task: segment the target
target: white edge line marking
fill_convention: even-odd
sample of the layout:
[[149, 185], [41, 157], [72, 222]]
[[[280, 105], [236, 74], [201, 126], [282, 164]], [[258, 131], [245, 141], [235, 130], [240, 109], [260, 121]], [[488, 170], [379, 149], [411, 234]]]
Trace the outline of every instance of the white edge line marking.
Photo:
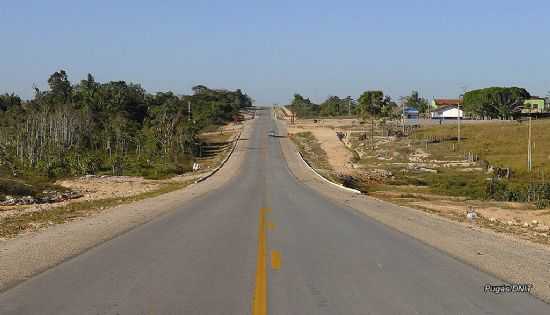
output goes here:
[[343, 186], [344, 185], [337, 184], [329, 180], [323, 176], [319, 173], [307, 163], [300, 152], [297, 152], [298, 155], [305, 165], [318, 176], [322, 179], [328, 183], [337, 187], [344, 190], [358, 194], [362, 194], [361, 191], [347, 187]]
[[222, 168], [232, 155], [237, 146], [238, 142], [240, 139], [242, 132], [241, 130], [235, 140], [233, 140], [234, 144], [230, 152], [229, 153], [218, 167], [217, 167], [208, 174], [196, 180], [194, 183], [195, 184], [199, 183], [207, 179], [213, 175]]

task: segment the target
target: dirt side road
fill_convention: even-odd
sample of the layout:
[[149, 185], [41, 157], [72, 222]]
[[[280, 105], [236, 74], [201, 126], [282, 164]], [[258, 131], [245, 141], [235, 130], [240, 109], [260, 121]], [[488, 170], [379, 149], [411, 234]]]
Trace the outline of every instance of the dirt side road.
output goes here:
[[135, 227], [173, 210], [183, 203], [208, 193], [222, 186], [238, 173], [246, 152], [248, 137], [255, 124], [255, 119], [246, 123], [241, 138], [233, 154], [222, 169], [213, 176], [205, 181], [187, 187], [183, 189], [145, 200], [108, 209], [98, 215], [83, 218], [64, 224], [55, 225], [45, 230], [24, 234], [15, 239], [0, 241], [0, 292], [28, 278], [86, 250], [125, 232]]
[[[489, 230], [458, 222], [410, 208], [403, 207], [362, 195], [345, 192], [326, 183], [311, 172], [298, 158], [296, 148], [288, 138], [280, 138], [285, 158], [290, 169], [297, 179], [328, 198], [338, 203], [346, 205], [397, 230], [414, 237], [419, 240], [477, 268], [509, 283], [527, 283], [533, 285], [532, 294], [550, 303], [550, 249], [542, 245], [518, 239], [502, 234], [498, 234]], [[278, 121], [279, 135], [286, 135], [286, 126], [284, 122]], [[483, 293], [480, 287], [480, 295]]]

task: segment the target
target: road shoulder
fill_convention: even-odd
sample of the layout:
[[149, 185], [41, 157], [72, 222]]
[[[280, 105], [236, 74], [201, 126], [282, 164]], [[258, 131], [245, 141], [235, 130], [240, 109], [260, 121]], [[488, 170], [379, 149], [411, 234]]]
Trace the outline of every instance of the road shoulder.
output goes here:
[[[330, 200], [354, 209], [363, 214], [448, 254], [453, 257], [505, 281], [513, 283], [528, 283], [533, 285], [532, 294], [550, 303], [550, 249], [542, 245], [516, 239], [504, 234], [499, 234], [489, 230], [458, 222], [410, 208], [403, 207], [362, 195], [346, 192], [330, 185], [320, 179], [299, 160], [295, 146], [288, 138], [280, 138], [282, 150], [290, 171], [296, 179]], [[286, 135], [286, 126], [282, 121], [277, 121], [279, 134]]]

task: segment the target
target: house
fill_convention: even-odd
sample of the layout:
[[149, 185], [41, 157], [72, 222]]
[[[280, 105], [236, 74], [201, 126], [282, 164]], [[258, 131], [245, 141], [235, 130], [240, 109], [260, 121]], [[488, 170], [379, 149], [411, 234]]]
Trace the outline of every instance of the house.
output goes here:
[[431, 103], [431, 109], [436, 109], [443, 106], [458, 106], [459, 104], [462, 105], [462, 101], [459, 99], [436, 99], [434, 98]]
[[528, 99], [524, 100], [523, 104], [523, 108], [521, 109], [521, 113], [529, 114], [532, 113], [543, 113], [549, 111], [550, 111], [550, 109], [546, 103], [544, 98], [542, 98], [534, 96]]
[[448, 105], [446, 106], [441, 106], [431, 112], [431, 118], [434, 119], [458, 119], [459, 116], [462, 120], [464, 117], [463, 111], [461, 108], [459, 111], [458, 105]]
[[459, 106], [463, 106], [463, 101], [460, 99], [440, 99], [434, 98], [431, 103], [430, 114], [431, 119], [456, 119], [459, 117], [464, 118], [462, 109], [459, 110]]

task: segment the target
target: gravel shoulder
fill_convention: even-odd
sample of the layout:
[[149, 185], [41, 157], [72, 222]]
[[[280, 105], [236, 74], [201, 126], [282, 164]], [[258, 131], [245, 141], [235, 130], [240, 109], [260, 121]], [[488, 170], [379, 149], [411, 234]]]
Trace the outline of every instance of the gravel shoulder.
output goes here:
[[188, 186], [183, 189], [133, 203], [122, 205], [105, 210], [97, 215], [79, 218], [65, 224], [54, 225], [46, 229], [23, 234], [14, 239], [0, 241], [0, 292], [8, 289], [38, 273], [46, 270], [97, 245], [109, 240], [153, 219], [175, 210], [184, 203], [212, 192], [225, 184], [239, 172], [245, 155], [249, 135], [255, 124], [255, 120], [250, 120], [245, 123], [241, 138], [238, 142], [235, 150], [224, 166], [213, 176], [202, 182]]
[[[397, 205], [370, 197], [346, 192], [326, 183], [319, 178], [298, 159], [296, 148], [289, 138], [280, 138], [282, 150], [290, 170], [298, 180], [330, 200], [347, 206], [382, 223], [419, 240], [485, 272], [489, 273], [508, 283], [528, 283], [533, 285], [532, 293], [546, 302], [550, 302], [550, 249], [546, 246], [515, 238], [507, 234], [497, 233], [490, 230], [465, 223], [452, 221], [446, 218], [414, 209]], [[286, 135], [286, 122], [278, 121], [279, 134]]]

